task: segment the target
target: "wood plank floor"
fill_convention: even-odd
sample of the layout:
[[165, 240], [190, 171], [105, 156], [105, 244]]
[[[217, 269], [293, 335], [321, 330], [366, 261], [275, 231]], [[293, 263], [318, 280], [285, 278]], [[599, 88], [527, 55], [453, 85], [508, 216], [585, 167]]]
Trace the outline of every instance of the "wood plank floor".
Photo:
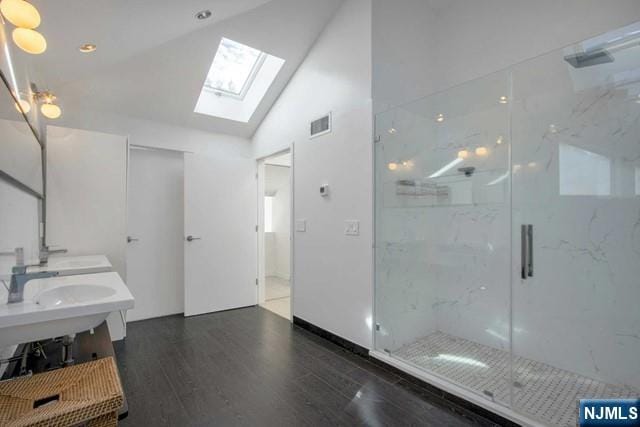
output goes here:
[[393, 426], [415, 425], [436, 426], [460, 426], [473, 425], [472, 421], [453, 412], [426, 391], [416, 385], [301, 328], [292, 326], [287, 320], [260, 307], [241, 309], [188, 318], [174, 316], [129, 323], [126, 340], [114, 344], [124, 388], [129, 404], [129, 416], [121, 422], [121, 426], [236, 426], [309, 426], [348, 425]]

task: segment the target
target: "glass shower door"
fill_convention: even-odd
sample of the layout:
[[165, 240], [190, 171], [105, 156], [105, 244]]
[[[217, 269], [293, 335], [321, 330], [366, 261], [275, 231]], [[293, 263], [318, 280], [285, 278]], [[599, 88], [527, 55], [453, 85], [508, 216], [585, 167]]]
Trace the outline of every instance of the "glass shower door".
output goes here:
[[509, 147], [509, 115], [510, 81], [508, 72], [500, 72], [376, 115], [375, 173], [376, 223], [376, 328], [375, 343], [376, 349], [459, 386], [486, 399], [505, 405], [510, 403], [510, 291], [511, 221]]
[[626, 43], [640, 28], [635, 25], [523, 63], [513, 68], [512, 137], [512, 173], [513, 217], [512, 240], [513, 325], [512, 334], [513, 358], [513, 409], [548, 425], [575, 426], [578, 398], [636, 397], [640, 395], [640, 230], [640, 50], [637, 43]]

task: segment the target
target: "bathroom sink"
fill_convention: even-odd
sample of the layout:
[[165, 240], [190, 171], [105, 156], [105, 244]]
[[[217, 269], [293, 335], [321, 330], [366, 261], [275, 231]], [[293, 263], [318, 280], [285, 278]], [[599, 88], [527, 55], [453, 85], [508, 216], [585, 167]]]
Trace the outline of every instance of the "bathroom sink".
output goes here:
[[134, 305], [134, 298], [116, 271], [92, 274], [84, 274], [33, 280], [27, 283], [24, 294], [24, 302], [7, 304], [7, 290], [0, 285], [0, 348], [18, 344], [82, 332], [99, 326], [111, 312], [131, 309]]
[[106, 256], [102, 255], [91, 255], [87, 256], [54, 256], [50, 257], [47, 264], [43, 266], [37, 266], [29, 267], [29, 272], [52, 271], [58, 271], [60, 276], [106, 272], [112, 270], [112, 266]]
[[116, 293], [115, 289], [107, 286], [80, 284], [74, 284], [63, 286], [43, 291], [35, 299], [36, 304], [47, 307], [75, 304], [81, 304], [100, 300], [111, 296]]

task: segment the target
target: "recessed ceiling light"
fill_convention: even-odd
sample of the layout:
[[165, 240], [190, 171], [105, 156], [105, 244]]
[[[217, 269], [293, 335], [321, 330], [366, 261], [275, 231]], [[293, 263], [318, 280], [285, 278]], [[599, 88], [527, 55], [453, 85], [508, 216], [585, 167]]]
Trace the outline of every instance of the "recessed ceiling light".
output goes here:
[[441, 113], [440, 113], [436, 116], [436, 120], [438, 123], [442, 123], [444, 120], [444, 115]]
[[204, 10], [199, 12], [194, 16], [199, 20], [204, 20], [209, 18], [212, 16], [212, 12], [209, 10]]
[[507, 96], [500, 96], [499, 101], [500, 104], [505, 104], [509, 101], [508, 100]]
[[79, 47], [80, 52], [85, 53], [89, 53], [94, 52], [97, 48], [96, 44], [86, 43]]

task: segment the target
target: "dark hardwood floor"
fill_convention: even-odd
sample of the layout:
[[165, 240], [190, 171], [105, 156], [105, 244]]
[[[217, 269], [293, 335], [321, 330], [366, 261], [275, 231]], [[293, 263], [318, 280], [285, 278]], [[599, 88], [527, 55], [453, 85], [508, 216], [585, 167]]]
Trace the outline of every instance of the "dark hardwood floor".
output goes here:
[[129, 323], [127, 340], [114, 343], [122, 380], [129, 406], [129, 416], [121, 422], [122, 426], [216, 426], [236, 425], [259, 426], [306, 426], [353, 425], [388, 426], [420, 425], [433, 426], [458, 426], [473, 425], [472, 421], [450, 410], [437, 399], [418, 386], [301, 328], [292, 326], [288, 321], [260, 307], [241, 309], [188, 318], [174, 316]]

